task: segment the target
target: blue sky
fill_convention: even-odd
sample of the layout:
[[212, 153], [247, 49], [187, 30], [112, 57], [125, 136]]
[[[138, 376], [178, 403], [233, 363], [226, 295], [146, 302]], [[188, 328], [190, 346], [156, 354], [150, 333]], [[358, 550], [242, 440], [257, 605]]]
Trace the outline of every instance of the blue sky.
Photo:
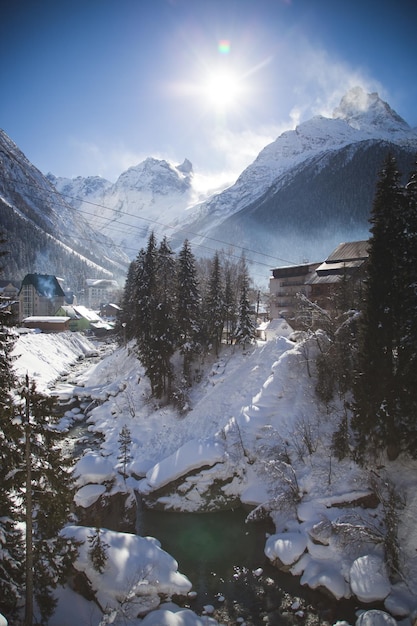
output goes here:
[[[174, 0], [2, 0], [0, 10], [0, 126], [41, 171], [69, 177], [99, 174], [114, 181], [122, 171], [151, 155], [180, 163], [189, 157], [203, 185], [238, 175], [260, 150], [284, 130], [319, 113], [329, 115], [349, 88], [359, 83], [368, 91], [376, 91], [412, 126], [417, 126], [417, 38], [415, 34], [417, 3], [409, 0]], [[216, 84], [213, 78], [225, 75], [221, 84]]]

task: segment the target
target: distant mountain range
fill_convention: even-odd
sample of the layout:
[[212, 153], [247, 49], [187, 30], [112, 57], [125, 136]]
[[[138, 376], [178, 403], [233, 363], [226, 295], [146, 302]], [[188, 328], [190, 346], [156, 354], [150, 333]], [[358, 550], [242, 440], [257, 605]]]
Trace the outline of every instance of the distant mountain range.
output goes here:
[[28, 248], [26, 263], [39, 261], [41, 250], [34, 254], [35, 233], [42, 233], [45, 249], [52, 243], [62, 249], [66, 247], [71, 258], [87, 264], [90, 272], [110, 272], [117, 276], [125, 271], [127, 260], [134, 258], [153, 230], [158, 238], [167, 235], [174, 249], [180, 248], [185, 237], [189, 239], [196, 256], [211, 254], [214, 249], [229, 249], [239, 256], [244, 248], [254, 275], [268, 277], [270, 268], [292, 263], [322, 260], [342, 241], [368, 238], [368, 222], [378, 174], [388, 153], [396, 155], [400, 171], [407, 177], [414, 165], [417, 153], [417, 129], [413, 129], [375, 93], [367, 94], [359, 87], [346, 93], [332, 118], [316, 117], [283, 134], [263, 149], [253, 163], [245, 169], [234, 184], [201, 203], [197, 200], [193, 185], [193, 167], [187, 159], [179, 166], [152, 157], [122, 173], [115, 184], [99, 177], [69, 179], [44, 176], [32, 166], [4, 133], [0, 134], [1, 163], [0, 202], [33, 229], [31, 238], [21, 241], [17, 227], [12, 231], [22, 249]]

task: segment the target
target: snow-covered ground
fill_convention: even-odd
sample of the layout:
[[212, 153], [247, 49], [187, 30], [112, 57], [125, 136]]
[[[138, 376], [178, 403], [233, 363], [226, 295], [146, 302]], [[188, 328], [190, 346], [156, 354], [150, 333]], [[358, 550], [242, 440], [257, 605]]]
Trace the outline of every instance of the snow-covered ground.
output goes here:
[[[315, 395], [314, 362], [316, 347], [315, 340], [295, 343], [282, 336], [244, 351], [237, 347], [226, 347], [219, 359], [206, 359], [198, 373], [199, 381], [190, 394], [188, 413], [180, 414], [171, 407], [159, 406], [150, 396], [149, 386], [141, 367], [129, 347], [118, 349], [79, 376], [74, 392], [84, 407], [96, 400], [95, 408], [88, 412], [88, 430], [102, 434], [100, 449], [88, 450], [75, 467], [79, 490], [76, 495], [76, 505], [87, 508], [105, 494], [135, 490], [167, 509], [197, 511], [222, 506], [237, 499], [254, 507], [253, 516], [271, 515], [277, 532], [266, 540], [265, 554], [272, 562], [301, 577], [301, 583], [314, 588], [326, 588], [336, 599], [356, 596], [370, 608], [357, 621], [362, 626], [396, 623], [388, 613], [405, 626], [410, 626], [417, 610], [417, 462], [401, 457], [394, 463], [381, 458], [376, 475], [348, 460], [338, 462], [331, 455], [330, 438], [341, 416], [337, 401], [330, 410], [319, 404]], [[85, 546], [80, 552], [76, 568], [87, 573], [94, 589], [100, 590], [100, 605], [110, 611], [106, 616], [69, 589], [59, 589], [60, 604], [51, 626], [84, 623], [123, 623], [122, 610], [114, 599], [130, 593], [129, 607], [136, 592], [155, 610], [163, 583], [169, 578], [171, 586], [164, 587], [168, 597], [177, 587], [187, 594], [192, 585], [177, 570], [177, 563], [151, 540], [106, 530], [109, 558], [103, 575], [92, 572]], [[16, 346], [16, 371], [21, 375], [30, 374], [44, 391], [81, 356], [89, 355], [96, 347], [80, 335], [67, 333], [60, 335], [22, 335]], [[384, 563], [384, 517], [388, 508], [378, 501], [371, 509], [362, 505], [379, 484], [380, 493], [391, 482], [403, 502], [398, 524], [400, 574], [391, 579]], [[214, 619], [168, 604], [129, 624], [191, 626], [216, 623]], [[124, 425], [129, 429], [131, 437], [126, 482], [122, 475], [119, 436]], [[81, 419], [80, 409], [66, 412], [60, 427], [65, 430]], [[87, 537], [94, 529], [69, 526], [64, 533]], [[135, 567], [145, 574], [140, 578], [131, 568], [127, 554], [133, 550], [136, 555]], [[387, 613], [370, 610], [383, 603]], [[165, 568], [163, 575], [153, 572]]]

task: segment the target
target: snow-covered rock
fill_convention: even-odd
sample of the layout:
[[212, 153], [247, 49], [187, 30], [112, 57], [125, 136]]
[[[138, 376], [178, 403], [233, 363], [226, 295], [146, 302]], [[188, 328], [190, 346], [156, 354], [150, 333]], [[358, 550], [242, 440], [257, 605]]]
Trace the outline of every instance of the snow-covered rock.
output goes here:
[[218, 622], [214, 618], [207, 616], [199, 616], [189, 609], [184, 609], [177, 606], [172, 603], [168, 603], [160, 606], [160, 608], [150, 613], [142, 620], [141, 625], [144, 626], [217, 626]]
[[63, 536], [82, 542], [75, 565], [76, 569], [86, 574], [101, 608], [119, 608], [121, 599], [125, 598], [127, 605], [131, 607], [131, 617], [135, 616], [139, 613], [143, 614], [158, 607], [161, 595], [170, 596], [174, 594], [187, 595], [191, 588], [191, 582], [178, 571], [178, 564], [175, 559], [162, 549], [159, 542], [152, 538], [144, 538], [133, 534], [116, 532], [102, 529], [100, 535], [101, 540], [105, 548], [106, 560], [103, 572], [99, 572], [94, 568], [89, 555], [90, 544], [88, 539], [94, 535], [94, 528], [80, 526], [66, 526], [62, 532]]
[[356, 622], [355, 626], [397, 626], [397, 622], [392, 616], [387, 613], [380, 610], [373, 609], [362, 613], [358, 618]]
[[173, 454], [162, 460], [147, 472], [146, 477], [146, 482], [142, 481], [141, 488], [142, 493], [147, 493], [151, 490], [156, 490], [172, 482], [194, 470], [204, 467], [209, 467], [225, 460], [226, 453], [224, 447], [220, 442], [214, 441], [202, 441], [193, 439], [189, 441], [182, 446]]
[[391, 587], [385, 564], [382, 558], [376, 555], [366, 555], [356, 559], [353, 563], [350, 570], [350, 584], [352, 591], [360, 601], [366, 603], [384, 600], [390, 592]]
[[115, 470], [111, 462], [98, 453], [97, 452], [89, 451], [78, 461], [74, 468], [74, 476], [79, 487], [92, 483], [101, 484], [111, 480], [115, 475]]
[[334, 597], [339, 600], [343, 598], [350, 598], [349, 586], [345, 580], [338, 562], [330, 559], [326, 561], [313, 559], [307, 554], [303, 564], [304, 570], [300, 580], [301, 584], [306, 585], [312, 589], [325, 589]]
[[307, 546], [307, 539], [306, 534], [294, 532], [289, 532], [272, 535], [267, 539], [265, 547], [265, 554], [270, 561], [274, 562], [278, 561], [284, 565], [291, 565], [297, 561], [304, 552]]
[[83, 508], [87, 508], [91, 506], [106, 492], [106, 488], [104, 485], [92, 484], [87, 484], [77, 491], [74, 497], [74, 501], [76, 505]]

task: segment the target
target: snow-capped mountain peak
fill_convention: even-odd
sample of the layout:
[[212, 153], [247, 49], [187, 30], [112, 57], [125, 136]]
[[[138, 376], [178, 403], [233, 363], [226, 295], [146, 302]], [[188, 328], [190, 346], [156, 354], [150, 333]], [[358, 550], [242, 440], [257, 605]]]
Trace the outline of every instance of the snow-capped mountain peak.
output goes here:
[[361, 87], [355, 87], [346, 93], [331, 118], [316, 116], [298, 125], [295, 129], [284, 132], [273, 142], [263, 149], [253, 163], [244, 170], [234, 185], [206, 202], [198, 208], [200, 215], [230, 215], [240, 210], [258, 198], [269, 188], [280, 184], [281, 177], [288, 177], [290, 171], [323, 154], [361, 141], [374, 140], [390, 141], [394, 139], [399, 143], [417, 142], [417, 134], [387, 103], [380, 99], [377, 93], [366, 94]]
[[153, 157], [149, 157], [137, 165], [131, 167], [120, 175], [115, 185], [116, 189], [125, 187], [165, 195], [172, 193], [184, 193], [191, 187], [192, 165], [186, 158], [182, 165], [176, 166], [165, 160], [161, 160]]
[[376, 92], [368, 94], [360, 87], [355, 87], [348, 91], [342, 99], [339, 106], [333, 111], [333, 118], [345, 120], [350, 126], [358, 130], [363, 130], [370, 126], [373, 130], [378, 129], [390, 132], [406, 131], [410, 129], [409, 125], [385, 102], [382, 100]]

